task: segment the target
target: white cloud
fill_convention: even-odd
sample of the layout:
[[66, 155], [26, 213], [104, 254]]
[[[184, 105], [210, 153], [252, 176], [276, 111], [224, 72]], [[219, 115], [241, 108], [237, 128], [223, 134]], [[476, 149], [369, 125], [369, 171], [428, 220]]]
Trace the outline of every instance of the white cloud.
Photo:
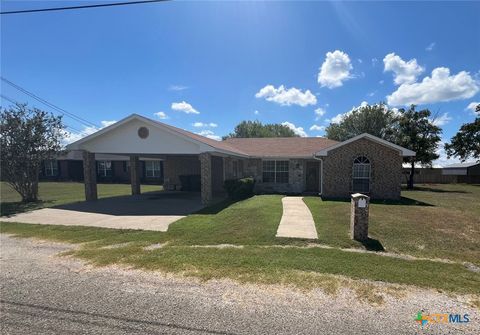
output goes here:
[[460, 159], [454, 157], [448, 158], [444, 148], [445, 142], [443, 139], [439, 144], [439, 146], [436, 152], [440, 157], [432, 162], [432, 166], [435, 167], [444, 167], [444, 166], [461, 162]]
[[384, 80], [380, 80], [379, 83], [379, 84], [383, 85], [384, 84]]
[[161, 111], [153, 114], [158, 117], [160, 119], [167, 119], [169, 118], [167, 114], [166, 116], [166, 113]]
[[268, 101], [275, 102], [283, 106], [298, 105], [303, 107], [309, 105], [315, 105], [317, 102], [315, 95], [310, 92], [310, 89], [303, 92], [299, 89], [295, 88], [286, 88], [282, 85], [276, 88], [272, 85], [267, 85], [254, 95], [257, 98], [264, 98]]
[[394, 73], [394, 80], [395, 84], [400, 85], [406, 83], [411, 83], [415, 82], [417, 77], [426, 70], [422, 66], [418, 65], [416, 59], [412, 59], [406, 62], [404, 60], [394, 53], [389, 53], [391, 54], [387, 54], [383, 60], [384, 64], [384, 72], [391, 71]]
[[281, 124], [285, 126], [286, 126], [292, 130], [293, 130], [296, 135], [298, 135], [302, 137], [306, 137], [308, 136], [306, 132], [305, 133], [304, 128], [300, 127], [296, 127], [293, 123], [286, 121]]
[[188, 86], [180, 85], [170, 85], [168, 89], [171, 91], [180, 91], [188, 89]]
[[363, 60], [359, 58], [358, 60], [357, 58], [358, 63], [362, 64], [363, 62]]
[[434, 42], [430, 43], [425, 49], [427, 51], [432, 51], [436, 45], [436, 43]]
[[425, 104], [462, 99], [468, 99], [475, 95], [479, 90], [478, 83], [472, 78], [468, 72], [462, 71], [455, 75], [450, 75], [450, 69], [443, 67], [433, 69], [431, 77], [425, 77], [422, 82], [412, 83], [405, 83], [399, 86], [397, 90], [387, 97], [388, 104], [393, 105]]
[[433, 118], [430, 120], [434, 125], [438, 126], [442, 126], [446, 124], [452, 120], [452, 118], [448, 116], [448, 113], [445, 113], [441, 115]]
[[259, 115], [259, 111], [257, 110], [255, 110], [254, 113], [255, 115]]
[[325, 60], [320, 69], [318, 76], [318, 83], [323, 87], [325, 86], [331, 89], [342, 86], [344, 81], [352, 78], [350, 72], [353, 68], [348, 54], [338, 50], [333, 51], [335, 52], [327, 52]]
[[325, 126], [322, 126], [316, 125], [315, 124], [311, 126], [310, 129], [312, 131], [323, 131], [325, 130]]
[[107, 127], [117, 122], [116, 120], [112, 120], [108, 121], [101, 121], [101, 128], [99, 129]]
[[324, 108], [318, 107], [320, 108], [315, 109], [315, 111], [314, 111], [316, 116], [315, 120], [318, 120], [326, 114], [326, 110]]
[[208, 123], [196, 122], [192, 124], [194, 125], [192, 126], [197, 127], [209, 127], [214, 128], [219, 126], [215, 123]]
[[[328, 119], [325, 119], [326, 123], [332, 123], [337, 124], [343, 121], [345, 117], [346, 117], [351, 114], [356, 110], [362, 107], [364, 107], [368, 105], [368, 101], [362, 101], [360, 105], [358, 106], [352, 106], [351, 110], [345, 113], [342, 113], [338, 114], [332, 118]], [[383, 108], [384, 113], [388, 110], [388, 106], [382, 104]], [[399, 112], [397, 111], [399, 110], [394, 108], [394, 113]]]
[[378, 91], [374, 90], [376, 91], [373, 91], [369, 93], [368, 94], [369, 97], [373, 97], [376, 93]]
[[221, 137], [217, 135], [215, 135], [213, 131], [209, 130], [203, 130], [201, 131], [196, 133], [196, 134], [212, 139], [219, 141], [221, 140]]
[[88, 126], [84, 127], [80, 132], [75, 132], [65, 131], [65, 136], [63, 140], [63, 144], [66, 145], [82, 139], [82, 138], [92, 134], [99, 130], [109, 126], [117, 122], [118, 121], [112, 120], [105, 120], [100, 122], [101, 126], [102, 127]]
[[378, 59], [376, 58], [372, 58], [371, 61], [373, 67], [375, 67], [378, 62]]
[[176, 111], [180, 111], [185, 113], [188, 114], [200, 114], [192, 105], [184, 101], [180, 102], [172, 103], [171, 105], [171, 109]]
[[476, 106], [480, 104], [480, 102], [472, 102], [465, 108], [467, 110], [471, 110], [472, 111], [475, 116], [476, 114]]
[[340, 122], [350, 113], [352, 112], [348, 112], [346, 113], [338, 114], [334, 117], [330, 119], [327, 120], [328, 122], [336, 124], [340, 123]]

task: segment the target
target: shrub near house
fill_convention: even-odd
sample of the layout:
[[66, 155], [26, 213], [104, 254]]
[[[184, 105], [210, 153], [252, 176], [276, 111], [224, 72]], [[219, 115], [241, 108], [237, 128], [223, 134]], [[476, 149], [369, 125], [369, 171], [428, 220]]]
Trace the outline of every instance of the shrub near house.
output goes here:
[[230, 199], [237, 200], [245, 199], [253, 196], [254, 192], [254, 188], [255, 182], [253, 178], [244, 178], [240, 179], [225, 180], [224, 187]]

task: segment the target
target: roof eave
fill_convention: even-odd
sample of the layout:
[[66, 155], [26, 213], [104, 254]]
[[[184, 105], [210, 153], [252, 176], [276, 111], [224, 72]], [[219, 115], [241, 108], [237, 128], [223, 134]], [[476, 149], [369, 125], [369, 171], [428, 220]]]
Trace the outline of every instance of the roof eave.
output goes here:
[[319, 151], [314, 154], [314, 156], [319, 157], [323, 157], [328, 156], [328, 152], [355, 141], [364, 138], [366, 138], [391, 148], [397, 150], [402, 157], [411, 157], [416, 156], [416, 153], [413, 151], [390, 142], [377, 137], [367, 133], [363, 133], [345, 141], [337, 143], [331, 146]]

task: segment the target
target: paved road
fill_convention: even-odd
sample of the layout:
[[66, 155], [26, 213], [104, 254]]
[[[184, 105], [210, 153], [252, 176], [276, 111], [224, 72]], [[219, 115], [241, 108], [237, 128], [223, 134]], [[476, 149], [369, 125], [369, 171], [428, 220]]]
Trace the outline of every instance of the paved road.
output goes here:
[[[415, 303], [410, 302], [379, 308], [361, 303], [348, 294], [334, 298], [318, 292], [306, 294], [278, 287], [243, 286], [227, 281], [217, 281], [202, 283], [189, 279], [181, 279], [150, 273], [112, 268], [93, 269], [75, 260], [54, 256], [69, 247], [65, 245], [11, 238], [0, 234], [1, 257], [0, 290], [1, 295], [0, 334], [329, 334], [416, 334], [419, 328], [413, 321], [413, 315], [423, 302]], [[429, 298], [427, 294], [423, 299], [430, 299], [439, 306], [455, 307], [450, 300], [433, 301], [439, 297]], [[442, 334], [456, 333], [455, 328], [445, 328]], [[478, 328], [468, 328], [470, 333], [478, 333]]]

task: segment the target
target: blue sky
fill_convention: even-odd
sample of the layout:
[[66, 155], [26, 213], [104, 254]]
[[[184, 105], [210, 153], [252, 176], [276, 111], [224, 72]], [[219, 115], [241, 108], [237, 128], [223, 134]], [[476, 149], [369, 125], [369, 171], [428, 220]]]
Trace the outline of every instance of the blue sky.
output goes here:
[[[100, 126], [136, 113], [213, 137], [228, 134], [240, 120], [257, 119], [263, 122], [287, 123], [301, 135], [322, 136], [324, 126], [363, 102], [374, 103], [385, 101], [396, 108], [414, 102], [433, 111], [444, 130], [443, 138], [447, 140], [454, 135], [462, 123], [472, 121], [475, 116], [467, 105], [480, 101], [480, 27], [477, 22], [480, 6], [479, 2], [348, 2], [171, 2], [164, 3], [71, 11], [1, 16], [1, 72], [4, 77], [51, 102]], [[2, 11], [8, 10], [94, 3], [83, 1], [26, 2], [22, 1], [2, 1]], [[50, 109], [2, 82], [1, 93], [11, 99], [49, 110]], [[64, 118], [76, 138], [94, 130], [68, 118]], [[2, 99], [2, 105], [9, 105], [8, 101]], [[444, 156], [438, 163], [445, 164]]]

